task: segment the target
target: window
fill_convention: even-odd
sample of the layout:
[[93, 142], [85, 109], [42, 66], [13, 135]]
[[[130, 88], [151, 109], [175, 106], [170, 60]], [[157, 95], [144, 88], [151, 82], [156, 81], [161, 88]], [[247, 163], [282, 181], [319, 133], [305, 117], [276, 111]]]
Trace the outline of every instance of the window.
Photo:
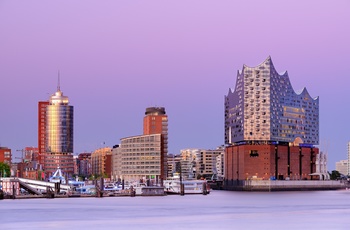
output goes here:
[[258, 157], [259, 156], [258, 151], [259, 150], [250, 150], [250, 157]]

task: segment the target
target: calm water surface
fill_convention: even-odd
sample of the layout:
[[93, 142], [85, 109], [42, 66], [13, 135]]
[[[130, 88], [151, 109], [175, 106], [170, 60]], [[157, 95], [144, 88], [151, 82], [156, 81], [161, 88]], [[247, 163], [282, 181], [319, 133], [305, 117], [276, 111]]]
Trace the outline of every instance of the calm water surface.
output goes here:
[[20, 200], [0, 200], [0, 230], [15, 229], [150, 229], [278, 229], [350, 229], [350, 190], [341, 190], [337, 191], [274, 192], [246, 192], [212, 191], [210, 195], [191, 195], [179, 196], [175, 195], [162, 197], [123, 197], [89, 198], [36, 199]]

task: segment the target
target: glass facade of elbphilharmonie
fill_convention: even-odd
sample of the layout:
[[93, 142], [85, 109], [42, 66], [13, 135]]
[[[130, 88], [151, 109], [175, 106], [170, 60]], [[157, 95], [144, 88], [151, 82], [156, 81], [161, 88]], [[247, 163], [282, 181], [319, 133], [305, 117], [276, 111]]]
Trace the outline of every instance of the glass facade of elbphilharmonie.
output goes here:
[[319, 97], [312, 98], [305, 88], [299, 92], [294, 91], [290, 82], [289, 77], [287, 72], [280, 74], [275, 69], [270, 56], [264, 62], [255, 67], [249, 67], [244, 65], [242, 70], [237, 73], [236, 85], [233, 91], [230, 89], [227, 96], [225, 96], [225, 143], [229, 145], [234, 143], [245, 142], [260, 141], [295, 142], [313, 145], [319, 145]]

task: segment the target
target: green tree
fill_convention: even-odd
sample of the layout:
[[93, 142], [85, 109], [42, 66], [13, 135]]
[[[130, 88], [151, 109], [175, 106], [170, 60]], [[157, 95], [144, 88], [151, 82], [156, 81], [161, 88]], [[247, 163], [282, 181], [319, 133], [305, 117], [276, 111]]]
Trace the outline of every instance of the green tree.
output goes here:
[[0, 163], [0, 177], [10, 177], [11, 175], [10, 166], [8, 164], [1, 162]]
[[340, 172], [336, 170], [333, 170], [330, 174], [329, 172], [330, 176], [331, 181], [332, 180], [336, 180], [340, 178], [341, 176]]

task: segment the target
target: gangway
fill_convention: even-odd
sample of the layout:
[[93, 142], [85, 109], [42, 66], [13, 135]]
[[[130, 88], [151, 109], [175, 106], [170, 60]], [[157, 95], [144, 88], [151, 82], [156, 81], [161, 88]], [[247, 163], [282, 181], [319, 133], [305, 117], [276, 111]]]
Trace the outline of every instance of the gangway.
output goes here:
[[42, 191], [41, 193], [40, 191], [25, 183], [19, 180], [18, 179], [21, 188], [22, 188], [28, 191], [29, 193], [37, 195], [42, 195]]
[[[35, 180], [28, 179], [22, 178], [18, 178], [18, 179], [20, 182], [21, 183], [31, 187], [31, 188], [39, 190], [45, 190], [45, 192], [47, 188], [55, 189], [55, 184], [54, 182], [50, 182]], [[71, 186], [69, 185], [60, 184], [60, 191], [67, 192], [71, 190]]]

